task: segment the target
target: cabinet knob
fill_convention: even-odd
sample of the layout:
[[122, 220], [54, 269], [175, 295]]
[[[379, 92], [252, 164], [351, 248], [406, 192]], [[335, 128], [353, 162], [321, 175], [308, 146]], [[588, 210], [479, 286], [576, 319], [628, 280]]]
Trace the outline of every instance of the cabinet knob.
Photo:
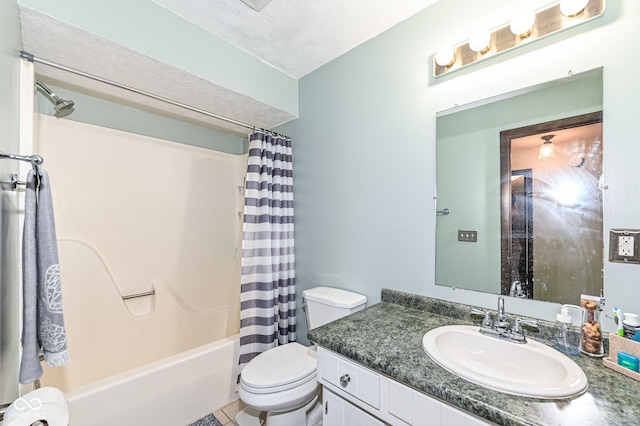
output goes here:
[[340, 377], [340, 383], [343, 388], [346, 388], [350, 381], [350, 377], [348, 374], [344, 374], [344, 375]]

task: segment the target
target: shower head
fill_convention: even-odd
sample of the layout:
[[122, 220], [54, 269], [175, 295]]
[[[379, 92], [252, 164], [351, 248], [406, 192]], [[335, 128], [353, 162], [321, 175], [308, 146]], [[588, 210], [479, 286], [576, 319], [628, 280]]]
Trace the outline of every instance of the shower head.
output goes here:
[[74, 111], [74, 101], [62, 99], [58, 96], [52, 91], [43, 83], [36, 81], [35, 83], [36, 87], [41, 89], [54, 104], [55, 113], [54, 116], [59, 118], [64, 117], [70, 114]]
[[73, 100], [64, 100], [59, 98], [55, 100], [54, 110], [55, 108], [56, 112], [56, 116], [60, 116], [66, 112], [71, 113], [75, 104]]

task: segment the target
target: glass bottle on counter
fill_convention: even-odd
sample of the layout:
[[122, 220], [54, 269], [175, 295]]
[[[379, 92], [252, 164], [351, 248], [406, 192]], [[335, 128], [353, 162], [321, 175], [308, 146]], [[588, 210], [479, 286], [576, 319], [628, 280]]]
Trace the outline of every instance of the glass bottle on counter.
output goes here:
[[603, 357], [604, 353], [602, 331], [600, 319], [601, 312], [604, 302], [602, 298], [584, 296], [581, 298], [582, 318], [582, 325], [579, 351], [593, 357]]

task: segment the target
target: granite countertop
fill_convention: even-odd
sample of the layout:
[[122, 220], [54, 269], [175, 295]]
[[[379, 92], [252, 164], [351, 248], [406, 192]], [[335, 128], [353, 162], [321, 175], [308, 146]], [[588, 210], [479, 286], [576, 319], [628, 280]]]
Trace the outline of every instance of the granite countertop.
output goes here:
[[[308, 339], [321, 346], [345, 356], [369, 368], [459, 408], [501, 425], [538, 425], [542, 426], [589, 425], [640, 425], [640, 383], [604, 366], [601, 358], [593, 358], [583, 355], [571, 357], [586, 373], [589, 383], [586, 393], [572, 399], [551, 401], [515, 396], [488, 389], [465, 380], [442, 368], [429, 358], [422, 348], [422, 338], [427, 331], [440, 326], [455, 324], [471, 324], [469, 314], [471, 307], [464, 305], [383, 289], [381, 302], [349, 316], [309, 331]], [[542, 325], [539, 333], [528, 333], [526, 337], [545, 342], [550, 336], [550, 329]]]

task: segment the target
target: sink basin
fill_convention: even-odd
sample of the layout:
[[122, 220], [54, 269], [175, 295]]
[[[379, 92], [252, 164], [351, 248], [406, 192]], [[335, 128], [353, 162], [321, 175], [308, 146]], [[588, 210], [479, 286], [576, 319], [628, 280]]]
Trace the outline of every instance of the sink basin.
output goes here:
[[581, 368], [565, 355], [550, 347], [530, 339], [526, 344], [517, 344], [481, 334], [478, 327], [453, 325], [436, 328], [426, 333], [423, 338], [423, 347], [427, 354], [438, 364], [449, 371], [469, 381], [502, 392], [522, 396], [546, 399], [560, 399], [582, 394], [587, 388], [588, 384], [586, 376]]

